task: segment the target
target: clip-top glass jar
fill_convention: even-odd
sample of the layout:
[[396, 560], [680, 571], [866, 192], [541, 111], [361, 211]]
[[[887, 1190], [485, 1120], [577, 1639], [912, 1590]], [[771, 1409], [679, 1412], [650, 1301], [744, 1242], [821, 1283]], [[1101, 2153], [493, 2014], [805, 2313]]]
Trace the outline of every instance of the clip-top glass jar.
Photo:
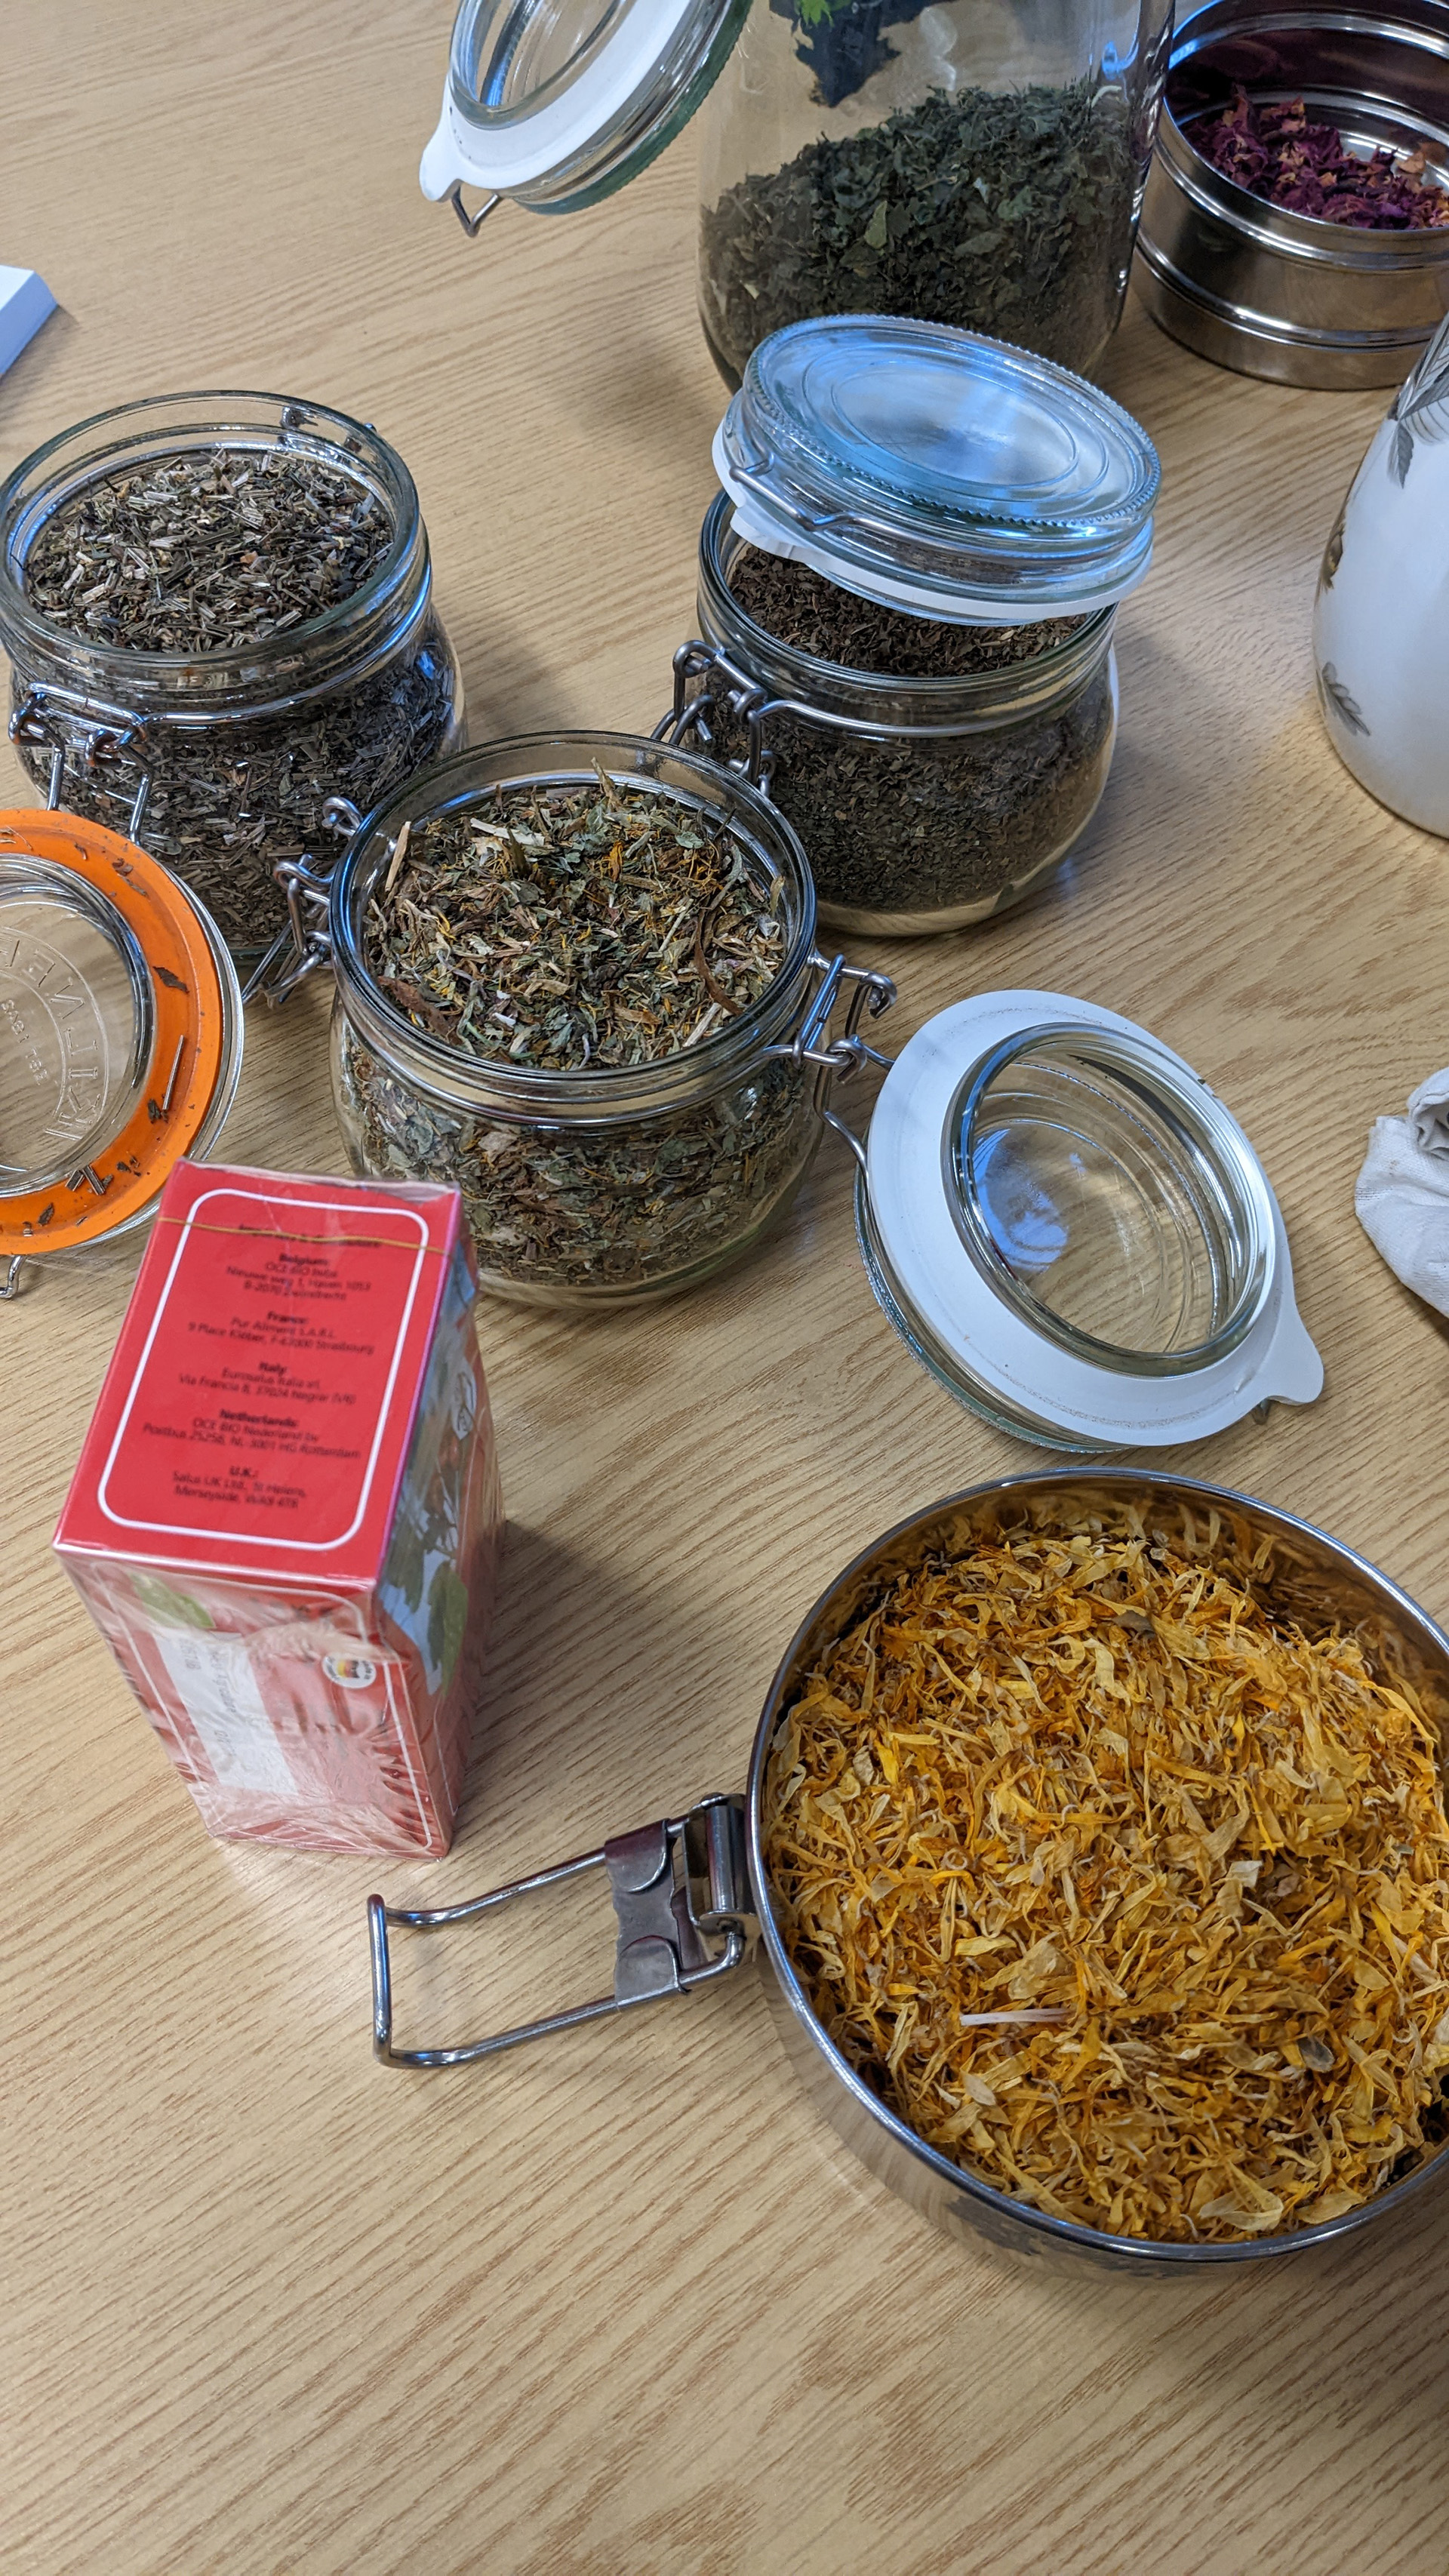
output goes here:
[[[24, 460], [0, 488], [0, 643], [12, 662], [11, 733], [29, 775], [55, 802], [130, 832], [194, 889], [238, 958], [256, 958], [286, 932], [285, 903], [273, 869], [317, 846], [334, 795], [364, 807], [461, 739], [464, 707], [457, 663], [434, 608], [428, 543], [411, 474], [376, 431], [324, 406], [263, 394], [201, 392], [131, 404], [76, 425]], [[125, 640], [127, 588], [114, 615], [95, 601], [103, 566], [89, 528], [123, 510], [156, 532], [156, 563], [185, 564], [197, 505], [191, 470], [220, 472], [217, 497], [199, 505], [225, 518], [232, 597], [259, 575], [243, 554], [250, 491], [284, 471], [310, 511], [369, 539], [358, 551], [369, 566], [358, 587], [310, 615], [305, 604], [252, 637], [241, 627], [204, 648], [133, 650]], [[36, 547], [74, 526], [76, 569], [64, 602], [42, 607], [32, 595]], [[168, 475], [188, 476], [184, 500], [167, 496]]]
[[[423, 777], [360, 826], [332, 878], [292, 880], [302, 962], [336, 967], [333, 1083], [352, 1160], [362, 1172], [455, 1182], [462, 1190], [486, 1284], [508, 1296], [580, 1309], [683, 1289], [743, 1254], [787, 1207], [827, 1123], [855, 1155], [860, 1246], [876, 1297], [909, 1348], [959, 1402], [1022, 1438], [1074, 1451], [1171, 1444], [1218, 1430], [1274, 1400], [1312, 1401], [1323, 1370], [1296, 1310], [1284, 1220], [1247, 1137], [1192, 1069], [1145, 1030], [1076, 997], [1028, 991], [974, 995], [933, 1016], [892, 1063], [858, 1032], [894, 998], [890, 981], [815, 952], [810, 879], [797, 840], [769, 804], [736, 775], [654, 739], [589, 734], [530, 737], [477, 750]], [[755, 1003], [654, 1062], [550, 1070], [465, 1046], [462, 1033], [499, 1024], [491, 1045], [572, 1056], [582, 984], [563, 959], [597, 939], [602, 896], [610, 987], [636, 1016], [641, 993], [614, 939], [612, 892], [647, 860], [663, 806], [691, 833], [728, 835], [751, 895], [742, 912], [767, 911], [779, 961]], [[679, 926], [677, 879], [657, 913], [669, 931], [650, 951], [644, 1010], [662, 1006], [668, 950], [689, 982], [711, 987], [713, 943]], [[868, 1058], [886, 1073], [863, 1141], [831, 1105], [831, 1086]], [[636, 838], [618, 817], [638, 789], [648, 791]]]
[[[353, 1165], [360, 1173], [454, 1182], [462, 1189], [485, 1287], [521, 1301], [583, 1309], [677, 1292], [743, 1256], [789, 1207], [821, 1138], [830, 1084], [867, 1051], [855, 1028], [863, 1009], [882, 1010], [893, 995], [889, 983], [816, 953], [814, 888], [791, 827], [750, 785], [709, 762], [645, 737], [591, 733], [530, 736], [473, 750], [415, 780], [363, 822], [326, 886], [316, 886], [310, 955], [336, 972], [332, 1069], [339, 1119]], [[546, 1070], [457, 1045], [384, 990], [370, 946], [369, 913], [416, 829], [441, 818], [496, 815], [507, 792], [590, 790], [599, 782], [647, 792], [735, 846], [751, 891], [778, 929], [779, 960], [759, 1000], [681, 1050], [637, 1065]], [[299, 923], [307, 910], [307, 887], [293, 884]], [[837, 1003], [844, 1026], [831, 1035]]]
[[[424, 192], [451, 198], [471, 233], [502, 195], [550, 213], [587, 205], [620, 186], [657, 154], [701, 103], [700, 312], [711, 351], [732, 385], [761, 338], [806, 316], [846, 312], [895, 313], [989, 332], [1083, 370], [1098, 363], [1121, 313], [1170, 39], [1170, 0], [1019, 0], [1009, 11], [956, 0], [626, 0], [463, 0], [455, 24], [440, 124], [422, 159]], [[492, 191], [488, 206], [470, 217], [460, 194], [465, 182]]]
[[166, 1177], [181, 1155], [205, 1160], [220, 1134], [239, 1080], [243, 1037], [242, 997], [230, 956], [204, 910], [163, 866], [115, 832], [67, 812], [0, 813], [0, 1299], [15, 1295], [31, 1266], [89, 1260], [132, 1243], [154, 1214]]
[[1107, 780], [1116, 732], [1115, 608], [1149, 566], [1159, 465], [1151, 442], [1127, 413], [1068, 371], [976, 335], [871, 316], [797, 324], [757, 349], [714, 443], [723, 490], [707, 513], [700, 540], [699, 637], [676, 657], [675, 734], [690, 730], [767, 787], [804, 842], [826, 925], [880, 936], [944, 931], [983, 920], [1017, 902], [1061, 863], [1094, 814]]

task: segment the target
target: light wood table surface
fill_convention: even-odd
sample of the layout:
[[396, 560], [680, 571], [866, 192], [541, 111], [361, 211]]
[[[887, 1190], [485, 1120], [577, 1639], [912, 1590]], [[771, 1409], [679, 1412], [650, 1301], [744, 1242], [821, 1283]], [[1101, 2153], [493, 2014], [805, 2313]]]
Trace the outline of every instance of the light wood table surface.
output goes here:
[[[940, 2240], [835, 2149], [780, 2056], [756, 1979], [466, 2073], [408, 2079], [370, 2059], [364, 1896], [445, 1903], [741, 1780], [762, 1693], [799, 1616], [851, 1553], [908, 1510], [1033, 1457], [955, 1408], [908, 1358], [875, 1308], [854, 1248], [846, 1156], [829, 1147], [786, 1234], [744, 1270], [668, 1309], [588, 1323], [481, 1310], [512, 1534], [485, 1714], [456, 1850], [428, 1868], [212, 1844], [49, 1552], [49, 1537], [128, 1294], [125, 1274], [47, 1278], [2, 1315], [5, 1780], [0, 2559], [10, 2576], [1196, 2576], [1439, 2576], [1449, 2563], [1444, 2216], [1431, 2212], [1358, 2250], [1189, 2288], [1020, 2266]], [[189, 386], [249, 384], [332, 400], [381, 426], [416, 472], [477, 737], [554, 722], [644, 727], [664, 708], [672, 647], [691, 629], [695, 548], [722, 395], [694, 323], [691, 139], [618, 198], [573, 220], [502, 211], [473, 247], [414, 182], [440, 89], [449, 0], [13, 2], [6, 13], [0, 251], [41, 269], [64, 309], [0, 385], [0, 460], [115, 400]], [[1088, 995], [1149, 1024], [1213, 1080], [1254, 1137], [1286, 1210], [1305, 1317], [1328, 1364], [1320, 1403], [1220, 1437], [1182, 1463], [1316, 1518], [1449, 1615], [1443, 1473], [1449, 1406], [1444, 1328], [1394, 1282], [1355, 1225], [1351, 1190], [1370, 1122], [1449, 1055], [1447, 850], [1380, 811], [1337, 764], [1314, 712], [1307, 624], [1322, 541], [1386, 398], [1296, 394], [1214, 371], [1130, 311], [1106, 379], [1159, 441], [1165, 471], [1156, 569], [1121, 617], [1122, 734], [1107, 798], [1067, 877], [1029, 909], [981, 933], [865, 951], [900, 977], [894, 1038], [967, 989], [1024, 982]], [[485, 2027], [607, 1982], [609, 1909], [592, 1885], [406, 1964], [410, 2029]], [[326, 993], [252, 1021], [229, 1158], [308, 1172], [340, 1169], [324, 1056]]]

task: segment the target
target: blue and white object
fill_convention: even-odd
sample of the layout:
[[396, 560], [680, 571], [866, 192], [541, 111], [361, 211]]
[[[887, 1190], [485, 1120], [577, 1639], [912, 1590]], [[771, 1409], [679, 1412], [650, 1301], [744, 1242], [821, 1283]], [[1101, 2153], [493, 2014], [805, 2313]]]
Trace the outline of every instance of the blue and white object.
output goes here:
[[0, 264], [0, 375], [6, 371], [55, 308], [55, 299], [36, 271]]
[[1020, 1436], [1076, 1452], [1167, 1446], [1219, 1432], [1272, 1400], [1309, 1404], [1323, 1388], [1323, 1364], [1296, 1310], [1287, 1233], [1276, 1199], [1246, 1135], [1193, 1068], [1149, 1032], [1096, 1003], [1030, 988], [972, 995], [938, 1013], [914, 1035], [888, 1072], [871, 1119], [856, 1207], [862, 1249], [877, 1299], [914, 1354], [967, 1405]]
[[852, 315], [805, 320], [773, 334], [755, 350], [715, 440], [714, 463], [742, 536], [764, 551], [802, 561], [839, 587], [892, 608], [958, 623], [1020, 624], [1043, 618], [1092, 614], [1114, 604], [1141, 581], [1149, 566], [1160, 468], [1154, 446], [1136, 421], [1095, 386], [1048, 360], [966, 330], [903, 319]]

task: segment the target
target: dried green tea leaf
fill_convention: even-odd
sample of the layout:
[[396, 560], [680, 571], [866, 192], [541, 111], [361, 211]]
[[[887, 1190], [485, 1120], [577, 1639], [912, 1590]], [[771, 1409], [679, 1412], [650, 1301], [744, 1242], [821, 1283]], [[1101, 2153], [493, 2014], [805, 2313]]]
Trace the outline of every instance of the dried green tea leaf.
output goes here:
[[1126, 284], [1141, 163], [1121, 92], [1091, 77], [1064, 86], [937, 92], [850, 137], [815, 141], [774, 173], [747, 175], [702, 213], [701, 308], [706, 330], [728, 373], [738, 380], [752, 350], [773, 331], [813, 315], [852, 312], [899, 315], [986, 332], [1082, 371], [1095, 364], [1116, 325]]

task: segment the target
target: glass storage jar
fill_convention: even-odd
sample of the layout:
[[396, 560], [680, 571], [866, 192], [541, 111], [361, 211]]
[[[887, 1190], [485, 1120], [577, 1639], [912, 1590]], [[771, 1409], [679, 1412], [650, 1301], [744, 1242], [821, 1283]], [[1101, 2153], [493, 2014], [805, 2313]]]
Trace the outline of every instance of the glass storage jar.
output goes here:
[[947, 931], [980, 922], [1018, 902], [1060, 864], [1090, 821], [1105, 787], [1115, 740], [1118, 701], [1113, 608], [1101, 609], [1067, 640], [1026, 661], [958, 679], [905, 679], [849, 670], [781, 642], [746, 615], [729, 584], [729, 568], [743, 546], [728, 495], [719, 494], [706, 517], [701, 538], [699, 596], [701, 650], [682, 668], [683, 683], [715, 692], [714, 743], [721, 756], [749, 759], [748, 725], [730, 711], [730, 701], [747, 711], [763, 691], [770, 712], [759, 733], [769, 792], [807, 846], [822, 922], [832, 929], [889, 936]]
[[[428, 543], [411, 474], [376, 431], [326, 407], [269, 395], [206, 391], [130, 404], [74, 426], [24, 460], [0, 488], [0, 641], [11, 662], [11, 736], [35, 784], [96, 821], [122, 823], [199, 895], [238, 958], [256, 958], [285, 930], [285, 904], [273, 868], [317, 846], [328, 798], [340, 795], [366, 808], [425, 761], [451, 750], [463, 736], [463, 698], [457, 663], [434, 607]], [[27, 594], [27, 562], [47, 525], [88, 490], [142, 484], [170, 462], [221, 455], [260, 475], [279, 458], [313, 460], [333, 484], [356, 487], [358, 514], [381, 513], [388, 535], [384, 550], [352, 594], [271, 634], [202, 651], [139, 650], [65, 626]]]
[[166, 1178], [178, 1158], [206, 1159], [220, 1134], [239, 1080], [243, 1039], [242, 997], [230, 955], [204, 910], [160, 863], [110, 829], [66, 812], [18, 810], [0, 814], [0, 1299], [16, 1294], [32, 1265], [65, 1265], [130, 1247], [151, 1219]]
[[760, 339], [805, 316], [843, 312], [902, 314], [986, 331], [1084, 370], [1096, 366], [1120, 317], [1170, 39], [1171, 0], [1016, 0], [1012, 8], [983, 8], [977, 0], [752, 0], [464, 0], [456, 19], [440, 124], [422, 159], [424, 192], [452, 199], [472, 232], [460, 191], [470, 183], [533, 208], [557, 213], [588, 204], [623, 184], [667, 143], [701, 103], [700, 311], [707, 342], [732, 385]]
[[[925, 325], [851, 317], [793, 326], [756, 350], [715, 442], [715, 463], [725, 487], [705, 516], [699, 551], [699, 637], [676, 658], [675, 734], [690, 730], [767, 787], [804, 842], [827, 926], [880, 935], [939, 932], [983, 920], [1018, 901], [1059, 865], [1095, 813], [1108, 777], [1116, 731], [1115, 604], [1148, 570], [1159, 466], [1139, 425], [1079, 377], [978, 336]], [[947, 645], [953, 629], [989, 667], [915, 678], [851, 667], [772, 633], [747, 611], [731, 581], [752, 547], [821, 575], [832, 591], [811, 590], [810, 625], [828, 600], [899, 612], [870, 622], [873, 635]]]
[[[327, 920], [311, 951], [336, 973], [332, 1055], [335, 1100], [350, 1158], [359, 1173], [454, 1182], [463, 1190], [484, 1286], [519, 1301], [583, 1309], [680, 1291], [744, 1255], [790, 1205], [823, 1133], [829, 1083], [865, 1050], [854, 1029], [864, 1007], [884, 1008], [891, 986], [815, 952], [815, 902], [808, 869], [790, 826], [751, 786], [707, 761], [646, 738], [606, 734], [532, 736], [473, 750], [413, 781], [363, 822], [314, 906]], [[646, 786], [735, 841], [761, 899], [781, 925], [781, 961], [761, 999], [696, 1044], [638, 1067], [550, 1071], [474, 1054], [420, 1025], [382, 988], [369, 956], [368, 906], [396, 859], [405, 827], [482, 807], [500, 789], [590, 787], [598, 778]], [[845, 1011], [843, 1033], [831, 1039], [829, 1021], [838, 1001]]]
[[[903, 1342], [958, 1402], [1021, 1439], [1072, 1451], [1165, 1446], [1210, 1434], [1275, 1401], [1311, 1402], [1323, 1367], [1297, 1313], [1284, 1219], [1248, 1139], [1198, 1075], [1149, 1032], [1081, 998], [1028, 990], [975, 994], [933, 1015], [892, 1063], [858, 1032], [894, 998], [890, 982], [814, 951], [810, 875], [790, 826], [736, 774], [653, 739], [589, 734], [530, 737], [473, 751], [417, 780], [359, 827], [331, 880], [293, 878], [300, 966], [334, 964], [333, 1079], [348, 1151], [362, 1172], [457, 1182], [469, 1210], [485, 1284], [506, 1296], [582, 1309], [680, 1290], [740, 1256], [787, 1207], [826, 1124], [848, 1143], [857, 1165], [856, 1222], [869, 1283]], [[735, 836], [785, 935], [780, 966], [759, 1002], [702, 1043], [636, 1069], [547, 1072], [472, 1054], [430, 1029], [420, 961], [432, 953], [431, 900], [399, 875], [418, 824], [481, 810], [498, 836], [497, 789], [587, 787], [599, 779], [647, 784]], [[385, 990], [368, 932], [374, 898], [394, 881], [419, 922], [402, 1008]], [[831, 1105], [831, 1085], [868, 1059], [886, 1070], [864, 1137]], [[449, 887], [448, 923], [463, 920], [462, 881]]]

